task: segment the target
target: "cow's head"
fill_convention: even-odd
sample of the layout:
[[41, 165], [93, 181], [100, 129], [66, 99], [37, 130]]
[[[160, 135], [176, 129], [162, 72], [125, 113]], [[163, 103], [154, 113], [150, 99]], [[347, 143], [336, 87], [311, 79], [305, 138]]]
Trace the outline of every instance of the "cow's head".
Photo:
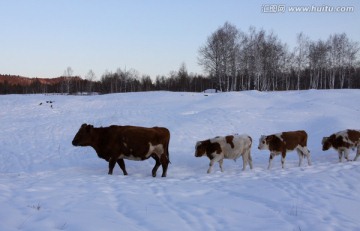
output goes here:
[[325, 151], [331, 148], [332, 146], [330, 139], [330, 137], [323, 137], [322, 142], [322, 150]]
[[94, 127], [91, 125], [83, 124], [80, 128], [76, 135], [75, 136], [72, 142], [73, 145], [76, 146], [87, 146], [91, 145], [91, 133]]
[[206, 147], [203, 143], [202, 141], [198, 141], [195, 146], [195, 157], [200, 157], [204, 155], [205, 155], [206, 151]]
[[273, 138], [273, 135], [268, 136], [262, 135], [259, 140], [258, 150], [259, 149], [260, 150], [268, 150], [269, 148], [269, 144]]

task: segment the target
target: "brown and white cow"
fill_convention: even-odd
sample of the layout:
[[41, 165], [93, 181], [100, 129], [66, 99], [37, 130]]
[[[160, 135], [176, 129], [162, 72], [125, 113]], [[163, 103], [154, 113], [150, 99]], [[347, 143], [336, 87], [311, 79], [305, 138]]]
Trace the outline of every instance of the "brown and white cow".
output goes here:
[[356, 130], [348, 129], [346, 130], [335, 133], [328, 137], [323, 137], [322, 142], [323, 147], [322, 150], [325, 151], [331, 148], [331, 147], [338, 151], [339, 158], [339, 162], [343, 161], [342, 160], [343, 152], [344, 154], [345, 159], [349, 161], [349, 149], [352, 148], [357, 148], [356, 156], [355, 156], [354, 160], [355, 162], [360, 155], [360, 130]]
[[210, 173], [215, 162], [218, 162], [222, 173], [223, 171], [223, 159], [231, 159], [235, 160], [241, 156], [243, 160], [243, 166], [242, 170], [246, 170], [245, 169], [248, 162], [251, 170], [253, 168], [252, 161], [251, 153], [252, 138], [247, 135], [231, 135], [227, 136], [219, 136], [214, 138], [201, 141], [197, 141], [195, 148], [195, 157], [207, 156], [210, 160], [210, 164], [207, 173]]
[[298, 154], [299, 158], [299, 166], [301, 166], [304, 155], [308, 161], [308, 165], [311, 165], [310, 152], [307, 147], [307, 133], [302, 130], [298, 131], [292, 131], [279, 133], [266, 136], [262, 136], [260, 137], [258, 149], [263, 150], [270, 150], [270, 153], [268, 169], [272, 168], [271, 167], [272, 161], [275, 156], [281, 154], [282, 156], [281, 161], [283, 169], [284, 167], [286, 152], [296, 150]]
[[83, 124], [75, 136], [72, 142], [73, 146], [90, 146], [94, 148], [99, 157], [104, 159], [109, 162], [109, 169], [108, 174], [112, 174], [115, 165], [117, 162], [124, 174], [127, 175], [124, 159], [135, 160], [144, 160], [150, 157], [154, 158], [156, 162], [154, 167], [152, 170], [152, 176], [155, 177], [158, 168], [161, 164], [163, 170], [162, 177], [166, 177], [169, 160], [169, 154], [168, 149], [170, 137], [170, 133], [168, 129], [161, 127], [155, 127], [149, 128], [133, 126], [119, 126], [113, 125], [109, 127], [104, 127], [96, 128], [91, 125]]

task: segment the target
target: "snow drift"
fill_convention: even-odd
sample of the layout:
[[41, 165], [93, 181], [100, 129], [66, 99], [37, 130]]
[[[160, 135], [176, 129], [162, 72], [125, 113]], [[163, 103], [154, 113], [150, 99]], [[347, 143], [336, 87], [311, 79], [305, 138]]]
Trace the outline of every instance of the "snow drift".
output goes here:
[[[360, 210], [360, 161], [339, 163], [336, 151], [321, 152], [321, 138], [332, 133], [349, 128], [360, 129], [360, 90], [311, 90], [307, 91], [269, 92], [250, 91], [212, 94], [194, 93], [154, 92], [115, 94], [92, 96], [26, 95], [0, 95], [0, 230], [154, 230], [355, 230], [359, 230], [360, 224], [358, 217]], [[140, 161], [125, 161], [129, 175], [125, 177], [117, 166], [112, 176], [107, 175], [107, 163], [97, 157], [94, 149], [73, 147], [71, 141], [82, 123], [88, 123], [97, 126], [108, 126], [112, 124], [146, 126], [165, 126], [171, 131], [170, 149], [170, 164], [167, 178], [151, 177], [152, 160]], [[224, 161], [224, 173], [220, 172], [218, 165], [214, 166], [213, 173], [206, 174], [209, 162], [207, 158], [194, 158], [195, 141], [235, 133], [248, 133], [253, 139], [252, 153], [254, 170], [241, 171], [241, 162]], [[281, 169], [280, 158], [274, 158], [272, 170], [267, 170], [269, 152], [257, 150], [258, 140], [261, 135], [300, 129], [307, 131], [313, 165], [297, 167], [298, 159], [296, 152], [288, 152], [285, 170]]]

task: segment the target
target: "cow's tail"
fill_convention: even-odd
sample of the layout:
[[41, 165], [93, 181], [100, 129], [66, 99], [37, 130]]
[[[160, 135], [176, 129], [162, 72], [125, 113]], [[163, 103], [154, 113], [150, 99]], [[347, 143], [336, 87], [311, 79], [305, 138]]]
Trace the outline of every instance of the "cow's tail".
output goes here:
[[169, 155], [169, 151], [170, 135], [170, 131], [168, 129], [164, 128], [165, 132], [166, 130], [165, 134], [166, 134], [164, 138], [166, 138], [162, 141], [164, 141], [164, 147], [165, 145], [164, 149], [168, 163], [170, 163], [171, 164]]
[[166, 154], [168, 161], [169, 164], [171, 164], [170, 158], [169, 155], [169, 142], [168, 142], [165, 149], [166, 149]]

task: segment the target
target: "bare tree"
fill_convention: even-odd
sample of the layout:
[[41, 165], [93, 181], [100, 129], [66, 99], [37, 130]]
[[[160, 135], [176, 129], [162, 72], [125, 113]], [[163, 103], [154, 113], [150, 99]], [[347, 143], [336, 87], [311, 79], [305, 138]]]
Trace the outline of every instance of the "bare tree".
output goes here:
[[283, 53], [279, 60], [280, 64], [279, 63], [280, 72], [282, 76], [282, 88], [280, 89], [286, 90], [290, 90], [291, 88], [291, 72], [294, 66], [294, 54], [288, 51], [288, 48], [286, 44], [283, 47]]
[[335, 86], [335, 82], [336, 76], [337, 74], [340, 78], [340, 88], [343, 88], [344, 78], [342, 67], [343, 67], [345, 50], [345, 34], [339, 35], [340, 34], [336, 34], [334, 35], [330, 35], [330, 36], [327, 42], [329, 49], [329, 63], [328, 67], [329, 73], [328, 79], [329, 83], [329, 88], [334, 90]]
[[179, 82], [178, 84], [180, 89], [178, 90], [183, 91], [188, 91], [186, 90], [190, 88], [190, 80], [189, 75], [186, 66], [185, 62], [180, 65], [180, 67], [177, 74], [178, 82]]
[[146, 75], [143, 75], [141, 78], [140, 83], [141, 81], [142, 89], [140, 90], [145, 91], [149, 91], [153, 90], [154, 87], [151, 79], [150, 76]]
[[[353, 80], [352, 76], [355, 75], [357, 68], [355, 67], [360, 67], [360, 62], [358, 59], [358, 53], [360, 49], [359, 46], [359, 42], [349, 41], [346, 46], [345, 59], [345, 65], [347, 70], [348, 78], [347, 77], [348, 83], [348, 88], [353, 88], [352, 84]], [[360, 79], [357, 79], [357, 83], [359, 83], [360, 81]]]
[[[359, 50], [358, 44], [351, 41], [349, 39], [345, 33], [340, 34], [335, 34], [330, 36], [328, 40], [329, 45], [330, 49], [330, 58], [331, 62], [330, 69], [330, 75], [329, 79], [330, 83], [330, 88], [335, 88], [335, 79], [338, 75], [339, 88], [343, 88], [345, 84], [345, 79], [351, 80], [349, 69], [350, 71], [353, 67], [354, 62], [356, 59], [356, 55]], [[349, 80], [348, 83], [349, 85]]]
[[226, 22], [223, 26], [213, 33], [212, 35], [208, 37], [206, 44], [199, 49], [199, 59], [198, 57], [199, 64], [203, 66], [204, 70], [208, 72], [210, 75], [215, 77], [217, 81], [219, 90], [223, 91], [224, 90], [228, 91], [232, 89], [232, 83], [231, 79], [236, 77], [236, 58], [238, 46], [237, 39], [238, 30], [230, 23]]
[[87, 83], [87, 89], [88, 93], [91, 93], [92, 92], [93, 82], [95, 81], [96, 77], [95, 72], [94, 74], [93, 70], [90, 69], [88, 73], [86, 75], [86, 77], [85, 77], [88, 82]]
[[65, 80], [66, 84], [67, 94], [70, 94], [71, 84], [71, 78], [73, 74], [73, 71], [71, 67], [70, 66], [65, 69], [67, 70], [65, 70], [63, 75], [66, 77]]
[[297, 90], [300, 90], [300, 78], [302, 71], [306, 70], [305, 69], [308, 65], [308, 54], [309, 38], [306, 36], [305, 36], [302, 32], [297, 35], [297, 45], [294, 50], [295, 63], [296, 67], [297, 81]]
[[[320, 40], [316, 42], [310, 42], [309, 45], [308, 57], [309, 61], [310, 77], [310, 88], [314, 89], [318, 89], [318, 88], [322, 89], [327, 88], [328, 83], [327, 82], [327, 77], [326, 75], [329, 69], [329, 65], [331, 62], [329, 59], [329, 51], [330, 51], [328, 43], [325, 42], [321, 40]], [[334, 79], [330, 84], [330, 88], [331, 88], [331, 84], [334, 83]]]

